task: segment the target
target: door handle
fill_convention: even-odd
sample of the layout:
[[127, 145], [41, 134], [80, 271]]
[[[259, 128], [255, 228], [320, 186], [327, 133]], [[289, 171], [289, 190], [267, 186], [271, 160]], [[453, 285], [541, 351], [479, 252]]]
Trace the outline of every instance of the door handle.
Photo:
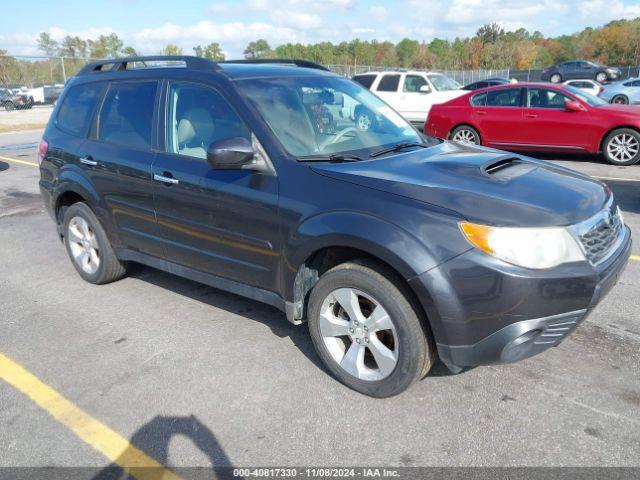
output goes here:
[[486, 111], [477, 111], [476, 109], [475, 113], [478, 115], [486, 115]]
[[175, 178], [168, 176], [161, 175], [157, 174], [154, 174], [153, 177], [154, 180], [162, 182], [168, 184], [178, 184], [179, 180]]
[[526, 115], [525, 113], [525, 117], [528, 118], [538, 118], [538, 115], [536, 114], [527, 113]]
[[98, 164], [98, 162], [92, 159], [92, 157], [88, 155], [85, 155], [79, 159], [80, 162], [86, 165], [93, 166], [97, 166]]

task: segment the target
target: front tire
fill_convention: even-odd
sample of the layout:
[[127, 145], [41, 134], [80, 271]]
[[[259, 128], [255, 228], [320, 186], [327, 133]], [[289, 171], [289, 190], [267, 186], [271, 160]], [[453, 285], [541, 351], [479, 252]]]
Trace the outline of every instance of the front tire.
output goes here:
[[312, 290], [309, 300], [309, 329], [316, 351], [326, 366], [336, 378], [349, 387], [363, 394], [380, 398], [393, 396], [402, 392], [428, 372], [435, 360], [435, 349], [429, 332], [420, 319], [419, 310], [393, 272], [380, 265], [370, 262], [349, 262], [335, 267], [323, 274]]
[[605, 83], [608, 79], [606, 72], [598, 72], [595, 77], [595, 80], [600, 83]]
[[449, 136], [450, 140], [461, 144], [474, 145], [480, 145], [481, 143], [480, 136], [476, 129], [470, 126], [466, 125], [461, 125], [452, 130]]
[[122, 278], [126, 272], [126, 264], [118, 260], [102, 226], [93, 212], [88, 205], [81, 201], [70, 206], [64, 213], [63, 229], [65, 246], [73, 265], [81, 277], [89, 283], [98, 284], [106, 284]]
[[562, 81], [562, 77], [560, 74], [556, 73], [550, 77], [551, 84], [552, 83], [558, 83]]
[[616, 95], [611, 99], [611, 103], [614, 104], [628, 104], [629, 102], [628, 98], [624, 95]]
[[640, 159], [640, 133], [632, 129], [622, 128], [613, 131], [606, 137], [603, 143], [603, 153], [607, 161], [614, 165], [626, 166], [636, 164]]

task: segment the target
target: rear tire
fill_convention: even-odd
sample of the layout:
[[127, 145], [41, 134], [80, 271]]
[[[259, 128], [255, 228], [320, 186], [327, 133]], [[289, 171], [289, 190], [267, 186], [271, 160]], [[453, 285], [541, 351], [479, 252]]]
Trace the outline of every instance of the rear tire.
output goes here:
[[624, 95], [616, 95], [611, 99], [611, 103], [614, 104], [628, 104], [629, 102], [628, 98]]
[[621, 128], [611, 132], [605, 139], [602, 146], [603, 153], [606, 160], [613, 165], [626, 166], [632, 165], [636, 163], [640, 160], [640, 133], [635, 130], [627, 128]]
[[12, 111], [15, 109], [15, 105], [11, 102], [6, 102], [4, 105], [5, 110], [8, 111]]
[[480, 136], [476, 129], [470, 126], [466, 125], [462, 125], [457, 127], [452, 130], [449, 136], [449, 140], [462, 144], [471, 145], [480, 145], [481, 143]]
[[551, 75], [550, 79], [551, 83], [558, 83], [562, 81], [562, 76], [558, 73], [554, 73], [556, 74]]
[[595, 76], [595, 80], [600, 83], [605, 83], [608, 79], [606, 72], [598, 72]]
[[339, 265], [324, 273], [312, 290], [309, 300], [309, 331], [316, 350], [325, 365], [337, 379], [347, 386], [363, 394], [380, 398], [393, 396], [401, 393], [427, 373], [435, 361], [435, 348], [430, 333], [421, 320], [419, 307], [414, 305], [401, 282], [392, 271], [374, 262], [357, 261]]
[[64, 243], [72, 263], [81, 277], [89, 283], [98, 284], [106, 284], [122, 278], [126, 272], [126, 263], [118, 260], [103, 228], [95, 215], [88, 205], [82, 202], [73, 204], [65, 210], [63, 223]]

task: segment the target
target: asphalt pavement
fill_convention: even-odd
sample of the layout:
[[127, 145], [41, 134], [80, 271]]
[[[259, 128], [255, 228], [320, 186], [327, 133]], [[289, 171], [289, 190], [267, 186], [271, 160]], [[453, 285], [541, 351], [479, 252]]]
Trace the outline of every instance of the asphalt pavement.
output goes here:
[[[4, 356], [7, 380], [0, 369], [0, 466], [89, 466], [102, 468], [119, 461], [113, 446], [119, 438], [160, 464], [171, 468], [183, 466], [592, 466], [640, 466], [640, 251], [636, 242], [631, 260], [618, 285], [589, 318], [557, 348], [514, 365], [480, 367], [453, 376], [439, 363], [426, 378], [398, 397], [380, 400], [358, 395], [329, 376], [315, 354], [305, 325], [291, 326], [279, 310], [143, 266], [133, 265], [125, 279], [102, 287], [83, 282], [72, 266], [39, 197], [36, 147], [40, 131], [0, 135], [0, 356]], [[546, 158], [605, 179], [616, 194], [635, 238], [640, 238], [640, 167], [611, 167], [592, 157]], [[108, 430], [85, 427], [92, 418]], [[64, 404], [51, 391], [65, 398]]]

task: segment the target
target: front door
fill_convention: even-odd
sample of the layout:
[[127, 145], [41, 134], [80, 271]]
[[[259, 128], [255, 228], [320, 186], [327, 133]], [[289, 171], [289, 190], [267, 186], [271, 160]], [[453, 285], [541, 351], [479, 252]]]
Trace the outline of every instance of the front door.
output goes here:
[[[398, 109], [406, 119], [414, 123], [419, 123], [424, 124], [429, 110], [431, 106], [431, 100], [432, 92], [425, 77], [417, 74], [405, 74], [402, 83], [402, 91], [399, 98], [400, 107]], [[429, 91], [421, 91], [421, 87], [427, 87]]]
[[585, 107], [585, 111], [570, 111], [565, 108], [565, 103], [574, 99], [556, 90], [544, 88], [527, 88], [527, 101], [524, 116], [526, 123], [526, 129], [528, 133], [528, 143], [543, 148], [578, 150], [587, 148], [589, 144], [590, 122], [589, 114]]
[[235, 137], [244, 137], [252, 141], [252, 135], [244, 122], [219, 91], [208, 85], [179, 81], [169, 83], [166, 101], [165, 152], [159, 152], [153, 165], [155, 209], [162, 236], [165, 242], [165, 255], [171, 261], [204, 272], [267, 289], [274, 290], [279, 255], [278, 194], [277, 177], [249, 170], [214, 170], [207, 161], [207, 148], [214, 141]]

